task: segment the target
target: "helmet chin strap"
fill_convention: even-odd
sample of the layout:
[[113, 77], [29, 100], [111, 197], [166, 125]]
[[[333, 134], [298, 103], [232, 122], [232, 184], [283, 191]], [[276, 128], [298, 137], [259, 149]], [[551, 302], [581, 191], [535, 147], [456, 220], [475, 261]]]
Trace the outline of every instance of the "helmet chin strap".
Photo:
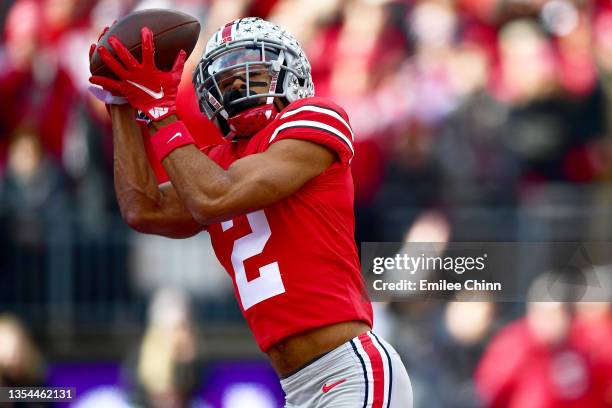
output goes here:
[[[274, 96], [268, 96], [265, 104], [249, 108], [227, 119], [228, 124], [234, 137], [250, 137], [269, 124], [276, 117], [279, 112], [274, 103]], [[284, 58], [284, 52], [281, 51], [277, 60], [272, 62], [272, 71], [270, 85], [267, 93], [271, 94], [275, 92], [279, 75]]]

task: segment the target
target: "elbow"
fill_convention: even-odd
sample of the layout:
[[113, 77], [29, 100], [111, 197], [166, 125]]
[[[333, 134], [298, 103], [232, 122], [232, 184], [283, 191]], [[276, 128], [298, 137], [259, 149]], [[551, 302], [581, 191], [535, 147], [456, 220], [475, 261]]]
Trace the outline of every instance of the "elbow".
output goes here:
[[231, 184], [224, 179], [219, 181], [206, 190], [194, 189], [188, 194], [184, 194], [184, 198], [183, 202], [186, 209], [190, 212], [193, 219], [201, 225], [207, 225], [219, 222], [220, 218], [226, 215], [230, 206], [230, 202], [233, 195], [231, 192]]
[[226, 212], [221, 200], [217, 200], [206, 197], [200, 197], [196, 199], [190, 200], [185, 204], [195, 221], [202, 225], [208, 225], [217, 222]]
[[147, 233], [147, 228], [148, 222], [144, 216], [140, 212], [136, 211], [128, 211], [126, 212], [122, 212], [122, 217], [128, 226], [132, 229], [139, 232], [143, 233]]

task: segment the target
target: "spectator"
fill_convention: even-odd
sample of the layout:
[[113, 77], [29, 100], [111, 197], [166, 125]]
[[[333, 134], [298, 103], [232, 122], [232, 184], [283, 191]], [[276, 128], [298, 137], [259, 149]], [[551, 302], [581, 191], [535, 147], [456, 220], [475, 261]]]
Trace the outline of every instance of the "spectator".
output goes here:
[[510, 324], [500, 331], [489, 346], [479, 365], [476, 377], [477, 388], [486, 407], [521, 407], [528, 406], [536, 408], [558, 407], [562, 408], [603, 407], [610, 406], [608, 396], [603, 392], [598, 380], [602, 374], [609, 378], [611, 373], [601, 373], [602, 368], [596, 362], [589, 358], [587, 351], [571, 336], [573, 323], [568, 304], [557, 302], [531, 302], [528, 306], [526, 317]]
[[0, 213], [6, 221], [11, 242], [18, 242], [30, 247], [43, 247], [46, 235], [45, 224], [49, 225], [49, 229], [59, 227], [58, 222], [66, 223], [69, 212], [69, 201], [62, 172], [58, 167], [47, 155], [43, 149], [39, 137], [33, 128], [26, 126], [16, 129], [9, 145], [7, 169], [0, 185]]
[[[5, 272], [0, 277], [0, 298], [7, 301], [19, 299], [39, 305], [48, 299], [48, 282], [50, 278], [45, 272], [50, 269], [59, 254], [51, 250], [53, 243], [64, 245], [71, 228], [70, 201], [62, 172], [44, 152], [38, 136], [32, 128], [23, 127], [17, 129], [9, 145], [7, 170], [0, 181], [0, 236], [4, 243], [0, 248], [0, 266]], [[38, 320], [45, 317], [37, 315]]]
[[[0, 386], [16, 388], [21, 387], [40, 387], [44, 385], [45, 377], [45, 369], [43, 359], [41, 354], [31, 338], [27, 330], [17, 317], [9, 314], [0, 314]], [[18, 403], [3, 405], [9, 408], [39, 408], [49, 405], [40, 403], [16, 402]]]
[[133, 401], [137, 404], [155, 408], [186, 408], [191, 406], [201, 380], [201, 371], [198, 342], [192, 320], [187, 299], [179, 292], [168, 289], [159, 291], [154, 297], [149, 307], [149, 323], [144, 335], [140, 348], [135, 369], [136, 391]]

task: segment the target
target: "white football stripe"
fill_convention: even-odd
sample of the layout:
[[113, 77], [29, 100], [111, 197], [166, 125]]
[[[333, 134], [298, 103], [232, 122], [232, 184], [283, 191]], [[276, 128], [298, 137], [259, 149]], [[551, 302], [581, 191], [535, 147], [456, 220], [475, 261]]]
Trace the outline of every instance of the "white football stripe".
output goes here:
[[368, 381], [368, 399], [366, 407], [371, 407], [373, 403], [374, 393], [374, 381], [372, 367], [370, 359], [367, 353], [364, 349], [362, 343], [357, 336], [354, 340], [357, 350], [361, 356], [364, 360], [365, 364]]
[[315, 121], [303, 120], [298, 120], [285, 123], [277, 127], [270, 138], [269, 143], [273, 141], [279, 132], [285, 129], [293, 127], [313, 127], [322, 129], [332, 133], [340, 138], [346, 142], [352, 153], [354, 156], [354, 150], [351, 142], [342, 132], [335, 128], [326, 124], [319, 122]]
[[281, 117], [281, 119], [294, 115], [300, 112], [306, 111], [310, 111], [319, 113], [326, 114], [333, 117], [342, 123], [347, 129], [351, 136], [354, 141], [355, 137], [350, 126], [344, 119], [344, 118], [335, 111], [331, 109], [322, 108], [317, 106], [306, 105], [291, 111], [284, 113]]
[[236, 28], [237, 24], [240, 20], [241, 19], [235, 19], [231, 27], [230, 33], [231, 39], [232, 41], [236, 39], [235, 36], [236, 32]]

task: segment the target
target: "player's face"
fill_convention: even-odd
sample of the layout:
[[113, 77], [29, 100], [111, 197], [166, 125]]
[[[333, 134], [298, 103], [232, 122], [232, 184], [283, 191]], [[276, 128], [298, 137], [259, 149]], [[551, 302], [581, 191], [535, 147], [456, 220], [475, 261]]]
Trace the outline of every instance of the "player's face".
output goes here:
[[258, 48], [241, 48], [224, 54], [212, 61], [207, 69], [210, 74], [214, 76], [222, 95], [229, 91], [240, 91], [244, 96], [248, 95], [259, 94], [266, 94], [270, 92], [269, 88], [271, 79], [269, 63], [278, 59], [278, 53], [272, 50], [262, 50]]
[[250, 67], [248, 71], [242, 67], [225, 73], [217, 79], [222, 98], [223, 103], [230, 117], [234, 116], [252, 107], [265, 104], [267, 99], [266, 97], [257, 97], [261, 95], [269, 94], [270, 90], [271, 76], [266, 67]]
[[[273, 81], [271, 68], [272, 62], [278, 60], [278, 53], [272, 50], [262, 50], [258, 48], [241, 48], [223, 54], [209, 64], [206, 69], [211, 79], [206, 86], [213, 92], [224, 107], [230, 118], [250, 108], [268, 103], [267, 95], [273, 94], [276, 90], [269, 87]], [[279, 103], [275, 97], [274, 103]]]
[[219, 79], [218, 83], [222, 94], [224, 94], [228, 91], [234, 90], [246, 92], [248, 82], [250, 93], [263, 94], [268, 93], [271, 80], [271, 77], [267, 70], [249, 70], [248, 75], [245, 69], [240, 69], [235, 72], [229, 72], [221, 78]]

